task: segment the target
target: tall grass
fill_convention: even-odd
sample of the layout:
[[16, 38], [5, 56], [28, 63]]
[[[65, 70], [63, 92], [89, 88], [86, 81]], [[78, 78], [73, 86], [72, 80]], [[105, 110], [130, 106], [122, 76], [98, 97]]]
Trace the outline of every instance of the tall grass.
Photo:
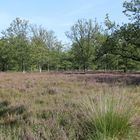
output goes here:
[[82, 106], [85, 118], [84, 117], [85, 120], [80, 123], [82, 127], [83, 131], [82, 134], [83, 138], [81, 139], [92, 140], [99, 140], [120, 139], [125, 138], [128, 136], [132, 129], [131, 121], [131, 115], [132, 115], [130, 103], [129, 102], [124, 100], [125, 99], [119, 96], [103, 95], [100, 96], [95, 98], [88, 97], [85, 102], [82, 103]]

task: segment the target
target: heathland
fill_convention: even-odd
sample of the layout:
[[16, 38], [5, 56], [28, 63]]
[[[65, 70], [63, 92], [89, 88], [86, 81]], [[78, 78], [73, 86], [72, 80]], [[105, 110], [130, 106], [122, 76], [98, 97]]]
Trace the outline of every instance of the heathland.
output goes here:
[[114, 73], [101, 73], [83, 74], [61, 73], [20, 73], [14, 72], [16, 73], [0, 73], [0, 139], [5, 140], [97, 140], [138, 140], [140, 136], [140, 74]]

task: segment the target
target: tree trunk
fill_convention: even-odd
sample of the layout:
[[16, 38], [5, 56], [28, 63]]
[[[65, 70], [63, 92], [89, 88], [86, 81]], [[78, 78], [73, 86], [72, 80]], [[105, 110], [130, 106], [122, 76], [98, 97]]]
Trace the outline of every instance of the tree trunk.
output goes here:
[[25, 65], [26, 64], [22, 63], [22, 72], [25, 73]]
[[25, 72], [25, 64], [23, 59], [22, 58], [21, 65], [21, 70], [24, 74]]
[[42, 71], [42, 67], [43, 66], [39, 65], [39, 70], [40, 74]]
[[50, 70], [49, 66], [50, 67], [48, 62], [48, 73]]
[[84, 74], [86, 71], [86, 64], [84, 62]]
[[5, 71], [5, 64], [3, 62], [2, 67], [2, 71]]

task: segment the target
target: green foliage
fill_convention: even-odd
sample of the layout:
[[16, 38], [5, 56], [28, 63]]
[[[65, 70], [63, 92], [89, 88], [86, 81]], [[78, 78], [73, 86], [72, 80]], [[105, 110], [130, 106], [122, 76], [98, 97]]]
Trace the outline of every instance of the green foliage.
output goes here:
[[85, 70], [88, 69], [92, 62], [94, 58], [94, 51], [97, 45], [96, 41], [97, 43], [98, 36], [100, 33], [100, 28], [97, 22], [95, 20], [94, 24], [92, 20], [86, 21], [88, 20], [78, 20], [76, 24], [72, 26], [70, 32], [68, 32], [66, 33], [67, 37], [71, 39], [72, 41], [72, 48], [71, 53], [73, 54], [75, 62], [76, 61], [80, 70], [80, 68], [81, 68]]
[[29, 26], [28, 21], [19, 19], [20, 18], [16, 18], [10, 25], [10, 27], [6, 29], [6, 30], [2, 32], [3, 35], [0, 41], [0, 55], [1, 53], [0, 62], [0, 70], [4, 71], [8, 70], [25, 71], [39, 69], [41, 73], [42, 69], [48, 69], [51, 67], [54, 69], [58, 69], [58, 68], [60, 64], [60, 58], [62, 51], [62, 45], [57, 39], [52, 31], [48, 31], [44, 28], [40, 26], [41, 27], [33, 26], [34, 25]]
[[[140, 50], [139, 46], [140, 42], [139, 37], [140, 39], [140, 28], [135, 24], [130, 24], [130, 23], [122, 25], [123, 26], [115, 26], [115, 24], [111, 23], [109, 19], [107, 18], [105, 22], [109, 23], [111, 24], [105, 24], [108, 26], [106, 32], [106, 39], [104, 43], [99, 47], [96, 49], [96, 59], [99, 63], [98, 67], [100, 68], [104, 67], [107, 69], [124, 70], [125, 72], [128, 70], [134, 70], [139, 69], [140, 57]], [[102, 63], [103, 62], [105, 63]]]
[[109, 97], [112, 95], [105, 95], [107, 96], [102, 96], [95, 99], [93, 98], [88, 98], [85, 103], [82, 104], [83, 107], [84, 105], [85, 110], [83, 110], [85, 115], [85, 121], [82, 122], [81, 125], [83, 129], [83, 136], [86, 136], [82, 139], [91, 140], [96, 140], [96, 139], [100, 140], [119, 139], [120, 137], [122, 138], [126, 138], [126, 136], [128, 136], [132, 129], [133, 128], [130, 123], [130, 119], [132, 114], [131, 110], [128, 104], [124, 104], [124, 100], [118, 97]]
[[28, 21], [17, 18], [13, 20], [9, 27], [4, 31], [2, 33], [0, 40], [0, 71], [6, 71], [10, 70], [17, 71], [30, 71], [55, 70], [57, 71], [62, 70], [120, 70], [125, 72], [130, 71], [140, 70], [140, 22], [140, 0], [132, 0], [130, 1], [125, 1], [123, 4], [124, 11], [123, 12], [130, 20], [128, 24], [117, 25], [109, 19], [108, 13], [105, 18], [104, 25], [102, 26], [95, 21], [83, 19], [79, 19], [71, 28], [69, 32], [66, 32], [66, 36], [71, 40], [71, 46], [68, 50], [68, 44], [66, 50], [63, 49], [64, 45], [59, 41], [57, 39], [53, 31], [49, 31], [43, 27], [34, 25], [30, 25]]
[[[4, 41], [5, 39], [6, 46], [10, 48], [9, 52], [7, 53], [7, 57], [10, 57], [12, 61], [16, 62], [14, 64], [16, 68], [16, 64], [18, 66], [17, 70], [24, 71], [26, 68], [29, 62], [30, 58], [29, 56], [30, 52], [28, 41], [27, 35], [29, 30], [28, 25], [28, 21], [19, 19], [20, 18], [16, 18], [10, 25], [10, 27], [4, 32], [2, 32], [3, 36]], [[8, 65], [11, 63], [9, 62], [7, 65]], [[6, 48], [5, 51], [7, 51]]]
[[125, 1], [123, 4], [123, 7], [126, 9], [123, 11], [125, 15], [129, 17], [129, 19], [133, 21], [138, 24], [140, 23], [140, 0], [130, 0], [132, 1], [127, 2], [129, 1]]

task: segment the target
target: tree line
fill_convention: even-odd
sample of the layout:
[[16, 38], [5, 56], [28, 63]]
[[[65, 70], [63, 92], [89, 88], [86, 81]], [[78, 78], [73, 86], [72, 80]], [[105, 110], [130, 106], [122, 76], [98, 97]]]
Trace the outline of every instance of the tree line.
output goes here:
[[79, 19], [71, 28], [70, 31], [66, 31], [66, 35], [71, 41], [71, 47], [64, 50], [64, 44], [58, 40], [53, 31], [49, 31], [45, 28], [41, 26], [33, 25], [29, 24], [29, 21], [18, 18], [15, 19], [6, 30], [2, 31], [2, 34], [0, 40], [0, 71], [37, 71], [48, 70], [46, 71], [55, 70], [105, 70], [122, 70], [125, 72], [129, 70], [140, 70], [140, 0], [131, 0], [130, 2], [126, 1], [123, 4], [124, 9], [123, 13], [128, 17], [130, 23], [125, 23], [121, 25], [118, 25], [110, 20], [108, 14], [106, 16], [104, 21], [104, 25], [99, 24], [96, 20]]

